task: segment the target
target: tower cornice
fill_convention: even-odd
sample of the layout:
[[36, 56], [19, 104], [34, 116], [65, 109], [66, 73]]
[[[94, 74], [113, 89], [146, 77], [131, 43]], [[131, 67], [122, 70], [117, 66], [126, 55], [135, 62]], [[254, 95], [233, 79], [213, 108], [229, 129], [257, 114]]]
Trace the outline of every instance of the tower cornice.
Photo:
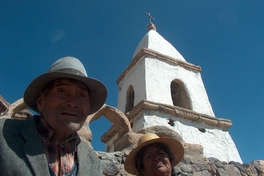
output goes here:
[[[195, 122], [199, 122], [215, 127], [217, 127], [225, 131], [229, 131], [228, 130], [232, 125], [232, 121], [227, 119], [222, 118], [218, 118], [204, 114], [198, 113], [194, 111], [176, 106], [158, 103], [147, 100], [143, 100], [135, 106], [130, 112], [126, 113], [127, 118], [131, 121], [140, 113], [145, 110], [151, 110], [158, 111], [173, 115], [183, 119]], [[101, 141], [105, 143], [115, 136], [116, 135], [118, 131], [113, 126], [102, 136], [101, 137]]]
[[228, 130], [232, 125], [232, 121], [227, 119], [219, 118], [218, 118], [204, 114], [199, 113], [188, 109], [170, 105], [154, 102], [147, 100], [143, 100], [135, 106], [130, 112], [126, 114], [130, 121], [135, 117], [141, 112], [144, 110], [152, 110], [159, 111], [176, 116], [180, 118], [186, 119], [194, 122], [201, 122], [208, 125], [212, 126], [217, 127], [223, 130]]
[[116, 82], [118, 84], [125, 76], [136, 64], [141, 58], [149, 56], [153, 57], [153, 58], [161, 60], [161, 61], [169, 63], [169, 64], [181, 66], [185, 68], [186, 69], [196, 72], [201, 72], [202, 70], [200, 66], [197, 66], [193, 64], [186, 62], [181, 61], [171, 57], [158, 52], [151, 49], [146, 48], [142, 48], [138, 54], [134, 57], [129, 65], [123, 72], [119, 77]]

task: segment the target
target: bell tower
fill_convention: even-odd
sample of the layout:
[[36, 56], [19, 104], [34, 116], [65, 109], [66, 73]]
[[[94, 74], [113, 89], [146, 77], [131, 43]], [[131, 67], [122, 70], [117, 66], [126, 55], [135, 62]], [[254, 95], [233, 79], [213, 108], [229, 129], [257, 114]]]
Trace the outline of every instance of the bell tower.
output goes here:
[[124, 112], [128, 112], [132, 109], [132, 105], [136, 105], [143, 100], [146, 100], [180, 107], [200, 113], [214, 116], [212, 108], [207, 96], [201, 76], [201, 67], [193, 65], [193, 64], [186, 62], [182, 55], [167, 41], [155, 30], [156, 28], [152, 22], [148, 26], [149, 31], [147, 33], [142, 39], [138, 45], [134, 53], [132, 62], [116, 81], [119, 86], [118, 108]]
[[[119, 77], [117, 80], [118, 88], [118, 99], [117, 108], [127, 115], [131, 124], [131, 128], [133, 132], [137, 132], [145, 128], [156, 126], [164, 126], [173, 130], [179, 134], [185, 142], [193, 144], [198, 144], [203, 146], [205, 157], [214, 157], [226, 162], [233, 161], [242, 162], [237, 149], [228, 131], [232, 124], [231, 120], [215, 117], [214, 113], [209, 100], [201, 75], [201, 67], [187, 62], [181, 54], [166, 40], [157, 32], [154, 24], [151, 21], [148, 26], [148, 31], [139, 43], [135, 50], [132, 61]], [[117, 138], [112, 135], [112, 139]]]

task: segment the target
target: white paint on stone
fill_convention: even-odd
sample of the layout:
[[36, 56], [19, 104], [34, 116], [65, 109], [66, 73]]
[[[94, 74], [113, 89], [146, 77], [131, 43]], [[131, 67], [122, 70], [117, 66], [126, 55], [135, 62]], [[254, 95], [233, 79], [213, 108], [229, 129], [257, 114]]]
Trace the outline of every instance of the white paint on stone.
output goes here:
[[151, 49], [168, 56], [174, 58], [178, 60], [185, 61], [185, 60], [181, 54], [177, 51], [175, 47], [174, 47], [155, 30], [150, 30], [142, 39], [136, 48], [136, 49], [133, 56], [133, 59], [137, 53], [138, 54], [142, 48], [147, 48]]
[[117, 108], [124, 112], [126, 103], [126, 97], [127, 91], [129, 86], [132, 85], [134, 90], [135, 96], [134, 105], [138, 104], [141, 100], [149, 100], [154, 102], [158, 102], [164, 104], [173, 105], [171, 94], [170, 85], [172, 81], [176, 79], [181, 81], [184, 85], [187, 93], [190, 97], [192, 110], [200, 113], [215, 116], [213, 111], [206, 92], [200, 73], [194, 72], [186, 69], [180, 66], [171, 65], [171, 64], [163, 62], [157, 59], [147, 57], [146, 59], [141, 59], [130, 71], [119, 84], [119, 92], [118, 103]]
[[161, 61], [157, 59], [146, 58], [146, 62], [145, 66], [146, 72], [146, 84], [147, 100], [158, 102], [164, 104], [173, 105], [171, 94], [170, 85], [172, 81], [176, 79], [181, 81], [183, 83], [189, 97], [191, 101], [192, 110], [201, 113], [209, 115], [214, 116], [214, 114], [207, 96], [207, 94], [202, 81], [200, 73], [194, 72], [186, 69], [182, 67], [169, 64]]
[[[229, 161], [234, 161], [242, 163], [240, 156], [236, 147], [228, 131], [224, 131], [219, 128], [201, 123], [194, 122], [167, 114], [156, 111], [145, 111], [144, 114], [140, 114], [135, 118], [133, 123], [134, 125], [132, 130], [136, 132], [142, 129], [142, 128], [146, 128], [154, 126], [165, 126], [177, 132], [182, 138], [185, 142], [193, 144], [198, 144], [203, 146], [204, 150], [204, 155], [207, 157], [214, 157], [222, 161], [231, 162]], [[175, 121], [174, 127], [168, 124], [169, 118]], [[204, 128], [206, 132], [201, 132], [198, 128]]]
[[[135, 96], [134, 103], [134, 107], [143, 100], [147, 100], [163, 104], [173, 105], [170, 88], [171, 82], [176, 79], [182, 82], [190, 99], [191, 109], [201, 114], [206, 114], [210, 116], [215, 117], [213, 110], [209, 101], [201, 76], [200, 72], [187, 69], [179, 65], [172, 65], [171, 63], [162, 61], [157, 58], [145, 57], [143, 56], [124, 77], [119, 83], [119, 87], [117, 108], [124, 112], [126, 104], [127, 90], [131, 84], [133, 87]], [[163, 125], [176, 131], [187, 143], [198, 144], [202, 145], [204, 148], [204, 155], [207, 157], [215, 157], [222, 161], [233, 161], [242, 162], [234, 142], [228, 132], [219, 127], [213, 126], [199, 122], [194, 122], [183, 118], [177, 117], [157, 111], [147, 112], [141, 112], [134, 118], [132, 131], [137, 132], [144, 128], [159, 125]], [[151, 29], [143, 38], [136, 49], [134, 55], [135, 56], [143, 47], [151, 49], [163, 54], [174, 58], [174, 59], [186, 62], [180, 53], [168, 42], [155, 31]], [[168, 119], [173, 119], [175, 123], [174, 127], [168, 124]], [[199, 131], [198, 128], [202, 128], [206, 131], [204, 132]]]
[[141, 100], [146, 99], [146, 95], [145, 74], [145, 64], [143, 60], [140, 60], [137, 64], [137, 66], [132, 68], [130, 72], [125, 76], [123, 80], [120, 81], [119, 85], [118, 100], [117, 104], [117, 108], [123, 112], [125, 112], [126, 101], [127, 91], [130, 85], [132, 85], [133, 89], [134, 89], [135, 95], [134, 105], [138, 104]]

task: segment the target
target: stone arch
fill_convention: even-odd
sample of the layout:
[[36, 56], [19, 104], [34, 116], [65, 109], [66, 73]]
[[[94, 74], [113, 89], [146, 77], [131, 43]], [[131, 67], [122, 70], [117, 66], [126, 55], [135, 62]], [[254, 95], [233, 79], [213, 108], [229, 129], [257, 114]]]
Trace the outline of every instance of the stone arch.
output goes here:
[[172, 81], [170, 85], [171, 95], [172, 101], [174, 106], [177, 106], [192, 110], [191, 103], [190, 104], [190, 99], [184, 85], [183, 85], [182, 81], [176, 79]]
[[134, 107], [134, 101], [135, 95], [134, 90], [132, 85], [131, 84], [128, 88], [126, 98], [126, 102], [125, 113], [131, 111]]
[[[89, 123], [95, 120], [96, 120], [102, 116], [104, 116], [112, 123], [114, 128], [117, 130], [118, 134], [122, 135], [131, 132], [131, 128], [130, 123], [126, 115], [116, 108], [106, 105], [104, 105], [95, 113], [87, 117], [85, 123], [82, 128], [78, 131], [78, 133], [82, 139], [86, 141], [89, 145], [91, 145], [90, 143], [92, 139], [92, 133], [89, 127]], [[25, 104], [23, 98], [22, 98], [10, 105], [6, 111], [6, 116], [10, 118], [19, 118], [17, 117], [18, 115], [17, 114], [22, 112], [22, 113], [27, 115], [27, 117], [20, 118], [23, 119], [27, 119], [25, 118], [30, 117], [33, 115], [26, 109], [28, 108]]]
[[[88, 117], [85, 123], [87, 124], [84, 126], [88, 126], [89, 123], [95, 120], [96, 120], [102, 116], [105, 116], [113, 125], [113, 126], [117, 131], [119, 135], [121, 135], [127, 133], [131, 131], [131, 128], [130, 123], [127, 117], [123, 112], [116, 108], [105, 104], [105, 105], [100, 108], [97, 112], [89, 116]], [[89, 140], [91, 140], [90, 138]]]
[[29, 111], [26, 109], [28, 108], [24, 102], [23, 98], [21, 98], [19, 99], [13, 103], [9, 105], [5, 112], [5, 115], [10, 118], [17, 119], [21, 119], [23, 120], [29, 117], [33, 116], [33, 114]]
[[[92, 139], [92, 135], [91, 131], [88, 127], [87, 129], [89, 123], [97, 119], [101, 116], [105, 116], [113, 125], [120, 135], [128, 132], [132, 130], [131, 129], [130, 124], [128, 119], [121, 111], [116, 108], [106, 105], [105, 105], [95, 113], [87, 117], [87, 119], [84, 125], [81, 130], [78, 131], [78, 132], [82, 138], [90, 142]], [[23, 97], [10, 105], [6, 111], [6, 115], [10, 118], [15, 118], [17, 115], [17, 113], [22, 112], [24, 113], [29, 117], [33, 115], [28, 111], [25, 110], [29, 107], [27, 107], [24, 102]], [[25, 119], [27, 118], [23, 118], [21, 119]]]

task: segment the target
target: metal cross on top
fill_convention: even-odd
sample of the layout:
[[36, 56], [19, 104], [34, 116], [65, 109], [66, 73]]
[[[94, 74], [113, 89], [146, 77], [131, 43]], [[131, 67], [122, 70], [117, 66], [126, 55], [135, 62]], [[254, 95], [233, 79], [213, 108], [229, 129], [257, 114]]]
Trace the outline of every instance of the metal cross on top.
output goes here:
[[156, 20], [151, 16], [150, 12], [146, 12], [146, 13], [148, 16], [150, 20], [150, 23], [152, 23], [151, 20]]

